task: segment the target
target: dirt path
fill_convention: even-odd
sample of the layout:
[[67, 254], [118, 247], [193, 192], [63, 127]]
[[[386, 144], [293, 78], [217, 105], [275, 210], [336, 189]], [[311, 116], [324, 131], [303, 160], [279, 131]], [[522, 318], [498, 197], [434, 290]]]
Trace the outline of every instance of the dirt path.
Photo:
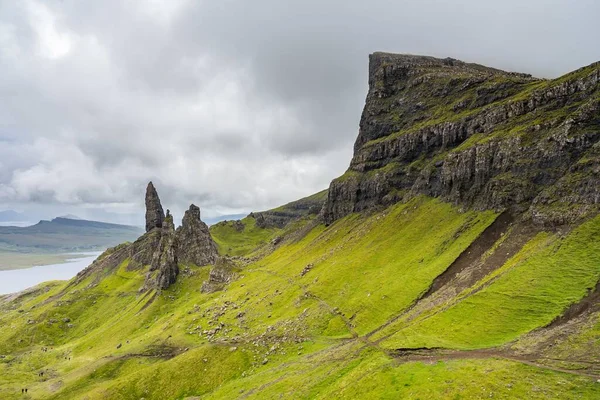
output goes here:
[[600, 309], [600, 279], [596, 284], [595, 288], [589, 291], [587, 295], [585, 296], [578, 302], [571, 304], [563, 314], [555, 319], [548, 325], [544, 328], [550, 329], [562, 325], [571, 320], [576, 318], [589, 310], [594, 311]]
[[[460, 359], [487, 359], [491, 358], [507, 360], [557, 372], [565, 373], [599, 379], [600, 375], [587, 371], [573, 370], [550, 366], [540, 362], [545, 359], [541, 359], [534, 355], [530, 355], [526, 356], [513, 354], [497, 349], [461, 350], [435, 349], [399, 349], [388, 353], [398, 362], [402, 363], [405, 362], [424, 361], [433, 362]], [[568, 362], [577, 360], [566, 360], [549, 359], [547, 360]]]
[[[399, 363], [417, 361], [432, 362], [457, 359], [501, 359], [520, 363], [538, 368], [596, 379], [600, 379], [600, 363], [590, 362], [586, 370], [574, 370], [549, 365], [543, 362], [580, 362], [576, 360], [543, 358], [539, 352], [526, 355], [515, 354], [507, 350], [497, 348], [473, 350], [431, 349], [400, 349], [394, 350], [382, 348], [379, 343], [387, 336], [374, 340], [369, 339], [374, 335], [408, 314], [416, 312], [418, 314], [429, 309], [429, 304], [425, 305], [423, 310], [416, 309], [427, 299], [440, 293], [447, 287], [452, 285], [462, 289], [471, 286], [485, 276], [503, 265], [523, 247], [537, 232], [531, 225], [512, 225], [516, 218], [507, 212], [501, 215], [439, 276], [435, 279], [429, 289], [412, 304], [409, 308], [366, 335], [359, 335], [354, 328], [352, 322], [331, 305], [308, 290], [308, 286], [301, 283], [290, 277], [282, 276], [273, 271], [263, 270], [258, 271], [277, 277], [302, 290], [305, 296], [315, 299], [333, 315], [340, 316], [353, 337], [350, 341], [355, 340], [359, 341], [364, 345], [379, 350]], [[598, 303], [600, 283], [580, 302], [571, 306], [564, 316], [559, 317], [551, 325], [563, 323], [582, 313]]]

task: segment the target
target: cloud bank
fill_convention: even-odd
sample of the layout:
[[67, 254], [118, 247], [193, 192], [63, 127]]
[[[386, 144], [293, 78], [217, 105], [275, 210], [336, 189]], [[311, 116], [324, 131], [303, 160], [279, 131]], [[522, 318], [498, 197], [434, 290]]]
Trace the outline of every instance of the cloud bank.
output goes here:
[[443, 1], [326, 1], [226, 0], [220, 1], [152, 0], [85, 2], [73, 0], [0, 0], [0, 169], [0, 209], [35, 210], [38, 214], [71, 213], [86, 217], [139, 224], [146, 181], [153, 180], [165, 205], [179, 217], [190, 202], [198, 203], [206, 217], [270, 208], [321, 190], [348, 166], [367, 87], [367, 55], [378, 50], [456, 58], [551, 78], [600, 59], [598, 47], [600, 4], [594, 0], [570, 1], [565, 0], [484, 2], [475, 0]]

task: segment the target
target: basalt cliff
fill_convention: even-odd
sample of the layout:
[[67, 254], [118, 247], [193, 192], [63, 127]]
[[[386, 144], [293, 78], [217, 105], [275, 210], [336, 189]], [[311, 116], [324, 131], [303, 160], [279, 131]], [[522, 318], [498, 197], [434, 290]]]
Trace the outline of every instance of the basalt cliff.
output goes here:
[[600, 63], [596, 63], [554, 80], [537, 79], [525, 74], [512, 73], [456, 60], [420, 56], [373, 53], [369, 59], [369, 90], [360, 122], [359, 134], [354, 146], [354, 154], [347, 172], [331, 183], [323, 214], [326, 223], [331, 223], [351, 213], [382, 207], [422, 194], [440, 198], [451, 203], [479, 210], [503, 210], [509, 208], [528, 211], [529, 217], [539, 224], [553, 225], [573, 222], [597, 211], [600, 200], [599, 172], [600, 166], [600, 91]]

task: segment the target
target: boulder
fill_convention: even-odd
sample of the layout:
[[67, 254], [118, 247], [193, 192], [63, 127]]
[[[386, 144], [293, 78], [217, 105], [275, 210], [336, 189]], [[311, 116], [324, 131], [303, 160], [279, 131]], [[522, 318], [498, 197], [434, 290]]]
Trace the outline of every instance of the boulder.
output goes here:
[[234, 280], [238, 275], [236, 271], [236, 264], [232, 260], [225, 257], [220, 257], [209, 273], [209, 279], [203, 283], [201, 290], [204, 293], [211, 293], [223, 289], [224, 286]]

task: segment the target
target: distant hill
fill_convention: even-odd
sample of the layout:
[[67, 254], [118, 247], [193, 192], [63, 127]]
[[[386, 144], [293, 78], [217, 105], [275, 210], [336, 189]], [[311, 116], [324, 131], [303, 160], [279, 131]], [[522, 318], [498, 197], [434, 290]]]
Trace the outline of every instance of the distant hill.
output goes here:
[[42, 220], [34, 225], [25, 227], [5, 226], [0, 226], [0, 250], [6, 250], [30, 253], [37, 252], [89, 251], [103, 249], [127, 241], [135, 240], [143, 231], [138, 227], [86, 220], [59, 217], [50, 221]]
[[203, 217], [204, 222], [209, 226], [218, 223], [222, 221], [226, 221], [237, 220], [241, 219], [247, 216], [247, 214], [226, 214], [228, 215], [223, 215], [215, 217], [211, 217], [205, 218]]
[[13, 210], [2, 210], [4, 211], [0, 211], [0, 222], [4, 222], [23, 221], [27, 221], [27, 217], [25, 214], [17, 212]]
[[83, 219], [75, 215], [71, 214], [67, 214], [57, 217], [60, 218], [75, 220], [79, 220]]

